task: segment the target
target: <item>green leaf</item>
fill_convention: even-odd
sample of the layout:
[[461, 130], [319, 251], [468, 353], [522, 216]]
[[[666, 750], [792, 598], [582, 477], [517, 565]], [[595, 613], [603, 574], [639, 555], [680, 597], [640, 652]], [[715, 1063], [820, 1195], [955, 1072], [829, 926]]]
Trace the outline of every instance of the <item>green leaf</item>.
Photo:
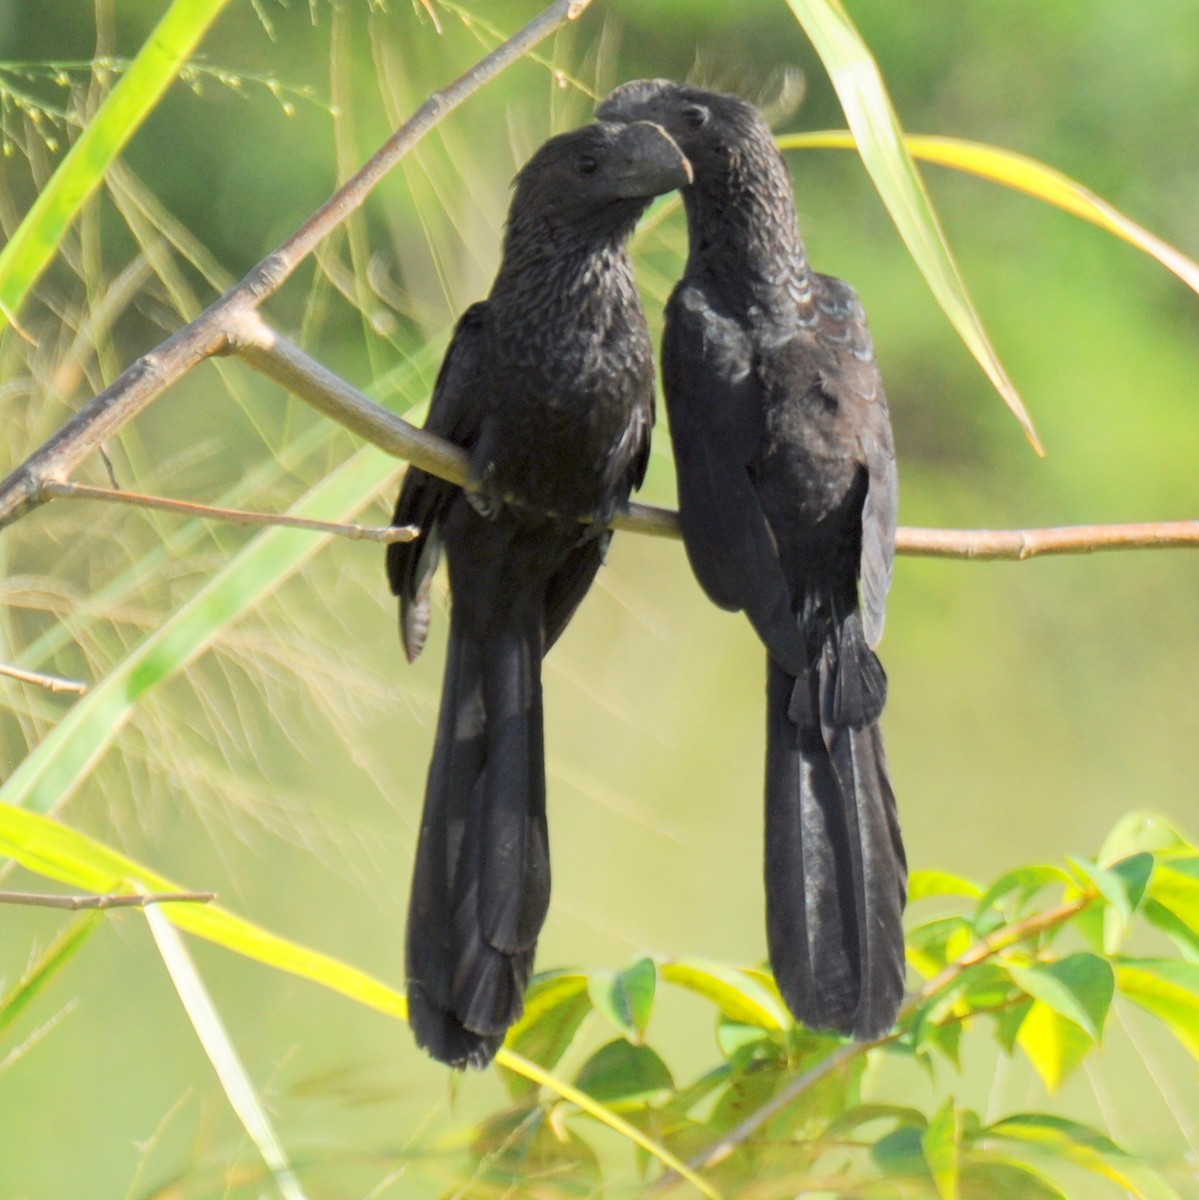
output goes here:
[[1192, 858], [1178, 858], [1159, 861], [1149, 889], [1150, 896], [1191, 929], [1199, 934], [1199, 860]]
[[[1127, 931], [1135, 912], [1142, 902], [1155, 862], [1153, 854], [1142, 852], [1105, 868], [1087, 859], [1073, 857], [1068, 860], [1082, 880], [1099, 893], [1106, 905], [1101, 915], [1102, 929], [1102, 947], [1105, 954], [1115, 954]], [[1088, 918], [1095, 919], [1095, 914], [1087, 913]]]
[[941, 972], [951, 961], [955, 961], [977, 940], [975, 928], [964, 916], [952, 915], [925, 922], [911, 928], [907, 935], [909, 965], [924, 978], [931, 978]]
[[982, 890], [977, 884], [958, 875], [943, 871], [927, 870], [920, 870], [912, 873], [909, 879], [908, 901], [911, 903], [928, 898], [946, 896], [963, 896], [976, 899], [982, 895]]
[[1094, 954], [1080, 952], [1053, 962], [1023, 968], [1009, 965], [1009, 970], [1016, 983], [1035, 999], [1047, 1005], [1060, 1015], [1080, 1026], [1093, 1039], [1100, 1038], [1114, 991], [1114, 977], [1111, 964]]
[[1134, 960], [1120, 963], [1116, 969], [1117, 983], [1122, 994], [1162, 1021], [1194, 1058], [1199, 1059], [1199, 964], [1168, 961]]
[[943, 310], [1014, 414], [1037, 452], [1042, 452], [1029, 415], [988, 340], [951, 253], [922, 180], [904, 145], [901, 128], [875, 61], [839, 0], [788, 0], [791, 8], [828, 71], [863, 161], [904, 242]]
[[1143, 902], [1148, 891], [1155, 869], [1157, 860], [1154, 854], [1146, 851], [1133, 854], [1110, 863], [1107, 870], [1120, 879], [1125, 889], [1133, 914], [1137, 911]]
[[1155, 1171], [1131, 1159], [1105, 1135], [1082, 1123], [1044, 1114], [1019, 1114], [999, 1121], [983, 1130], [983, 1135], [1019, 1142], [1066, 1161], [1113, 1182], [1140, 1200], [1160, 1200], [1164, 1197], [1177, 1198], [1177, 1193]]
[[960, 1179], [961, 1195], [969, 1200], [1069, 1200], [1066, 1194], [1050, 1179], [1027, 1164], [988, 1155], [984, 1158], [976, 1157], [962, 1168]]
[[833, 1139], [842, 1139], [875, 1121], [892, 1121], [899, 1127], [909, 1126], [922, 1132], [928, 1127], [928, 1119], [924, 1113], [914, 1108], [890, 1104], [871, 1103], [858, 1105], [836, 1116], [826, 1129], [826, 1136]]
[[[583, 972], [559, 971], [540, 974], [534, 978], [525, 994], [523, 1015], [509, 1032], [505, 1045], [511, 1050], [549, 1070], [553, 1069], [566, 1051], [592, 1006], [588, 988], [588, 976]], [[530, 1095], [537, 1090], [537, 1085], [524, 1076], [500, 1066], [500, 1074], [514, 1099]]]
[[0, 325], [14, 319], [27, 294], [58, 249], [64, 235], [113, 162], [166, 90], [228, 0], [174, 0], [130, 65], [51, 176], [0, 255]]
[[922, 1153], [935, 1182], [941, 1200], [957, 1200], [959, 1183], [961, 1124], [956, 1105], [952, 1097], [947, 1099], [931, 1120], [921, 1139]]
[[990, 887], [979, 901], [976, 911], [980, 917], [989, 909], [997, 905], [999, 901], [1015, 893], [1019, 894], [1017, 910], [1023, 907], [1031, 897], [1044, 888], [1054, 884], [1073, 885], [1069, 874], [1055, 865], [1041, 864], [1018, 868], [1004, 874]]
[[1126, 815], [1118, 821], [1106, 838], [1100, 850], [1099, 859], [1105, 863], [1141, 852], [1161, 853], [1182, 852], [1195, 849], [1169, 822], [1154, 813], [1135, 812]]
[[928, 1175], [928, 1168], [923, 1149], [923, 1131], [914, 1125], [903, 1125], [876, 1141], [871, 1148], [871, 1157], [886, 1177], [919, 1177]]
[[696, 960], [677, 960], [659, 965], [660, 978], [669, 983], [685, 988], [715, 1004], [729, 1020], [770, 1030], [782, 1030], [791, 1024], [789, 1017], [779, 1002], [767, 989], [744, 973], [720, 964]]
[[764, 1034], [761, 1026], [734, 1022], [722, 1017], [717, 1024], [717, 1042], [726, 1059], [742, 1058], [747, 1054], [752, 1055], [757, 1048], [769, 1045], [776, 1045], [769, 1036]]
[[636, 1045], [621, 1037], [598, 1049], [579, 1071], [574, 1085], [594, 1099], [610, 1105], [623, 1105], [645, 1102], [674, 1089], [674, 1081], [665, 1063], [650, 1046]]
[[596, 1009], [609, 1019], [621, 1033], [638, 1042], [642, 1039], [652, 1011], [658, 974], [657, 967], [651, 958], [642, 958], [624, 971], [616, 974], [603, 971], [592, 972], [589, 985], [590, 997]]
[[1067, 1145], [1086, 1149], [1105, 1155], [1122, 1156], [1126, 1153], [1105, 1134], [1085, 1124], [1058, 1116], [1038, 1113], [1011, 1115], [985, 1127], [982, 1132], [984, 1136], [996, 1137], [1028, 1143], [1058, 1147]]
[[1024, 1022], [1035, 1001], [1028, 999], [1003, 1010], [996, 1014], [996, 1024], [995, 1033], [996, 1039], [1008, 1055], [1013, 1054], [1016, 1048], [1018, 1036]]
[[1194, 962], [1199, 962], [1199, 932], [1192, 928], [1155, 900], [1149, 899], [1144, 903], [1143, 910], [1146, 919], [1169, 937], [1188, 960]]
[[1076, 1023], [1063, 1017], [1049, 1005], [1035, 1000], [1020, 1025], [1016, 1039], [1050, 1092], [1056, 1092], [1064, 1080], [1078, 1065], [1094, 1045], [1094, 1040]]

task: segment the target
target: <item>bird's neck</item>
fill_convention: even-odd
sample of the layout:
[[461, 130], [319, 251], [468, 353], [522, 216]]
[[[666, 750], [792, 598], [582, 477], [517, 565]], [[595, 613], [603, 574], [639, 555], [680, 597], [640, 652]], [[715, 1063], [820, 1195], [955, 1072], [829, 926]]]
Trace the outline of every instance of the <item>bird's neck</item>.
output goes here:
[[799, 231], [789, 172], [770, 139], [765, 135], [737, 146], [715, 169], [699, 172], [697, 182], [683, 191], [688, 216], [690, 245], [687, 275], [706, 275], [718, 284], [721, 294], [740, 305], [783, 317], [793, 315], [797, 304], [810, 303], [811, 287], [809, 266]]
[[544, 230], [539, 237], [507, 245], [492, 290], [492, 301], [501, 305], [511, 304], [531, 311], [555, 309], [562, 315], [575, 316], [584, 324], [588, 321], [591, 308], [604, 309], [634, 296], [632, 270], [624, 236], [617, 239], [557, 239]]
[[508, 369], [520, 370], [531, 392], [573, 392], [610, 371], [613, 348], [644, 341], [649, 355], [648, 336], [624, 240], [616, 242], [593, 242], [585, 246], [559, 244], [553, 253], [544, 245], [507, 247], [489, 299], [497, 328], [513, 332], [493, 348], [493, 356]]

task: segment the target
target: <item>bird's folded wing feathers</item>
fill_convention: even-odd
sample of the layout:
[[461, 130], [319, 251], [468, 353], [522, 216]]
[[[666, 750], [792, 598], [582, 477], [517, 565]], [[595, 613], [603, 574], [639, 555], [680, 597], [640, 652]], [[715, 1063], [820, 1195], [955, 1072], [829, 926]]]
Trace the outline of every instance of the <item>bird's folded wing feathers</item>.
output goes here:
[[746, 466], [760, 444], [764, 420], [759, 385], [752, 369], [752, 350], [733, 323], [706, 309], [700, 297], [685, 292], [671, 302], [663, 345], [663, 367], [685, 545], [695, 574], [710, 599], [724, 609], [744, 611], [776, 660], [795, 676], [802, 672], [805, 656], [775, 540]]

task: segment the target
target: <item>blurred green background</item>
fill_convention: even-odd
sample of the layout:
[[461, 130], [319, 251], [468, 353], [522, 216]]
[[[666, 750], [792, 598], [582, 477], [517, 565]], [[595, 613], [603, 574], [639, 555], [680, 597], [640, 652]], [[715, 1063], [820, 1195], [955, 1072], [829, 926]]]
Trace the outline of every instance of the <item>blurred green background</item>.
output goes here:
[[[1199, 486], [1199, 300], [1151, 260], [1088, 224], [984, 182], [927, 168], [924, 174], [987, 328], [1033, 415], [1049, 456], [1039, 461], [933, 302], [854, 155], [828, 151], [791, 154], [802, 226], [815, 267], [853, 281], [869, 312], [896, 427], [904, 524], [992, 528], [1194, 517]], [[423, 659], [404, 665], [377, 546], [331, 543], [182, 676], [155, 691], [60, 816], [274, 929], [400, 985], [408, 876], [442, 671], [445, 596]], [[911, 863], [986, 879], [1014, 864], [1090, 854], [1124, 811], [1151, 807], [1195, 833], [1199, 770], [1199, 557], [1178, 550], [997, 564], [900, 560], [882, 653], [892, 681], [885, 730]], [[751, 963], [764, 957], [761, 885], [762, 652], [746, 623], [706, 605], [676, 544], [621, 534], [589, 599], [545, 666], [555, 895], [537, 963], [619, 968], [640, 953]], [[445, 120], [376, 193], [348, 240], [339, 234], [269, 307], [270, 319], [400, 413], [424, 401], [452, 319], [490, 285], [513, 171], [546, 134], [587, 120], [597, 93], [638, 75], [688, 76], [770, 105], [798, 69], [807, 93], [779, 130], [843, 127], [831, 86], [783, 0], [595, 0], [588, 13]], [[126, 196], [153, 197], [234, 278], [289, 233], [419, 102], [539, 10], [535, 2], [434, 5], [441, 31], [419, 4], [233, 2], [201, 46], [204, 69], [175, 86], [124, 155]], [[1184, 251], [1199, 255], [1199, 10], [1189, 1], [853, 0], [850, 11], [876, 54], [906, 129], [971, 137], [1025, 152], [1063, 170]], [[0, 1074], [0, 1197], [254, 1196], [256, 1181], [222, 1182], [230, 1159], [255, 1160], [178, 1005], [140, 914], [112, 917], [21, 1024], [16, 1042], [67, 1011], [42, 1040]], [[416, 1051], [401, 1025], [201, 944], [195, 956], [314, 1196], [428, 1196], [450, 1190], [458, 1131], [502, 1099], [489, 1076], [451, 1080]], [[43, 509], [0, 537], [0, 659], [8, 659], [70, 611], [94, 617], [54, 662], [61, 672], [93, 679], [225, 563], [252, 535], [220, 527], [153, 567], [145, 559], [178, 519], [64, 504]], [[196, 267], [182, 267], [179, 292], [137, 272], [131, 212], [109, 196], [95, 203], [21, 319], [37, 348], [6, 334], [1, 472], [7, 472], [109, 378], [180, 323], [181, 296], [213, 297]], [[253, 478], [248, 507], [284, 507], [350, 454], [352, 441], [236, 363], [199, 369], [108, 448], [123, 485], [208, 501]], [[11, 232], [66, 140], [10, 99], [20, 89], [50, 108], [85, 103], [86, 70], [61, 80], [18, 64], [86, 62], [101, 53], [132, 56], [166, 6], [161, 0], [0, 0], [4, 135], [21, 151], [0, 159], [0, 223]], [[1163, 1160], [1197, 1148], [1195, 1069], [1132, 1021], [1109, 1037], [1106, 1062], [1051, 1101]], [[651, 1033], [681, 1079], [709, 1066], [711, 1011], [677, 998], [657, 1013]], [[0, 769], [6, 775], [70, 703], [1, 684]], [[662, 209], [638, 242], [640, 279], [654, 329], [686, 241], [679, 211]], [[996, 1070], [995, 1049], [980, 1041], [964, 1054], [974, 1102], [995, 1114], [1046, 1102], [1026, 1070]], [[0, 975], [11, 981], [62, 923], [53, 913], [4, 910]], [[668, 439], [660, 428], [645, 499], [673, 502]], [[937, 1081], [888, 1068], [879, 1095], [933, 1094]], [[138, 584], [109, 605], [90, 599], [126, 569]], [[383, 523], [394, 480], [362, 515]]]

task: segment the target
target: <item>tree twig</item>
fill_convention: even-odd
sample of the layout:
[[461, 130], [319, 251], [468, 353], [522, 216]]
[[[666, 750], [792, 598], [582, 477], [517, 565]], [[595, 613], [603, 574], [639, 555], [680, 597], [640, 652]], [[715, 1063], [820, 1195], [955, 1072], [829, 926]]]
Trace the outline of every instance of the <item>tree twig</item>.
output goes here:
[[1013, 530], [952, 530], [903, 527], [897, 533], [897, 552], [910, 555], [988, 560], [1023, 560], [1046, 555], [1078, 554], [1109, 550], [1184, 547], [1199, 547], [1199, 520], [1183, 520], [1166, 522], [1078, 526]]
[[88, 689], [86, 682], [45, 674], [8, 664], [0, 663], [0, 675], [38, 686], [54, 693], [69, 693], [84, 694]]
[[281, 514], [272, 514], [211, 506], [165, 497], [65, 482], [49, 481], [42, 486], [46, 494], [58, 498], [99, 500], [181, 513], [187, 515], [243, 526], [278, 526], [303, 529], [332, 534], [354, 540], [366, 540], [386, 544], [413, 540], [419, 531], [413, 526], [394, 526], [378, 527], [330, 522]]
[[315, 246], [363, 203], [373, 188], [442, 118], [561, 25], [578, 17], [591, 0], [555, 0], [535, 19], [446, 88], [432, 94], [411, 117], [358, 172], [284, 242], [196, 318], [127, 369], [0, 484], [0, 529], [45, 500], [44, 484], [51, 480], [64, 481], [78, 464], [102, 442], [110, 438], [199, 362], [230, 350], [230, 328], [240, 315], [255, 309], [278, 290]]
[[[241, 313], [233, 331], [238, 351], [248, 365], [285, 387], [288, 391], [370, 443], [428, 473], [460, 485], [467, 484], [470, 457], [460, 447], [406, 421], [382, 407], [275, 330], [255, 312]], [[633, 502], [613, 518], [613, 528], [679, 539], [678, 515], [669, 509]]]
[[140, 908], [151, 904], [172, 903], [208, 903], [215, 899], [215, 892], [141, 893], [94, 894], [76, 895], [51, 895], [39, 893], [0, 891], [0, 904], [32, 906], [74, 911], [122, 908]]

